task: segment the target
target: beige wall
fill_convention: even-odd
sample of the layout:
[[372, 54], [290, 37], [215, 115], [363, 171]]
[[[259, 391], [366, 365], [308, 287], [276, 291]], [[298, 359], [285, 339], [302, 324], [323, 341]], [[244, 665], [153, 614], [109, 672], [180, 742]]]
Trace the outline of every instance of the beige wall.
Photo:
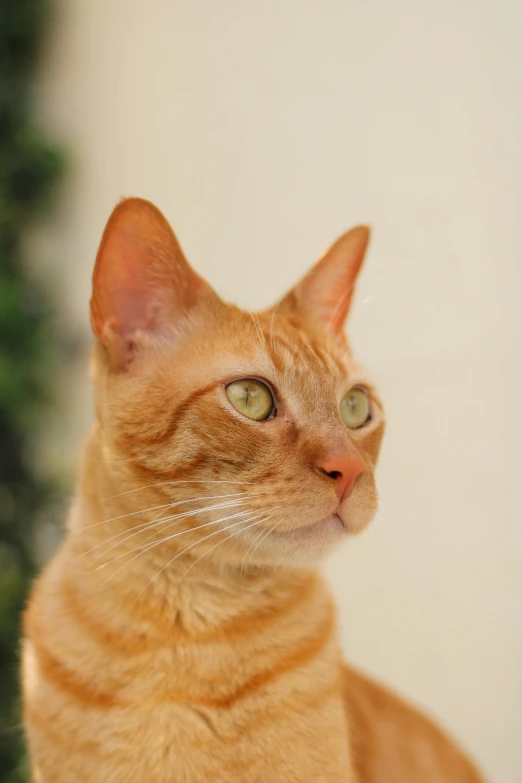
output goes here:
[[[390, 2], [190, 0], [62, 0], [48, 54], [40, 97], [45, 121], [69, 145], [73, 164], [54, 230], [41, 247], [42, 263], [55, 254], [61, 264], [57, 284], [72, 323], [86, 327], [91, 266], [104, 222], [120, 194], [138, 194], [156, 201], [172, 221], [190, 258], [224, 296], [250, 307], [266, 306], [303, 272], [330, 240], [356, 221], [371, 221], [376, 232], [351, 325], [354, 346], [379, 379], [390, 418], [380, 472], [383, 507], [371, 530], [349, 544], [326, 565], [339, 601], [344, 646], [351, 659], [431, 709], [472, 751], [497, 783], [522, 781], [522, 693], [520, 408], [521, 386], [521, 268], [522, 6], [516, 1], [397, 0]], [[84, 367], [66, 378], [63, 423], [53, 453], [69, 461], [90, 420], [90, 390]]]

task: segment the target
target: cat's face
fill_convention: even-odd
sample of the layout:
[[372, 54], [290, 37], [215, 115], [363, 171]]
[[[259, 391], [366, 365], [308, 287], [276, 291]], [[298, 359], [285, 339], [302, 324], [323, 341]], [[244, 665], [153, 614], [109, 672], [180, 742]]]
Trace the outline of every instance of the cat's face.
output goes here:
[[131, 466], [136, 486], [156, 487], [160, 497], [198, 514], [178, 515], [173, 533], [190, 529], [190, 544], [196, 552], [240, 562], [302, 564], [316, 561], [344, 536], [361, 530], [373, 516], [377, 502], [374, 473], [384, 426], [381, 404], [363, 369], [354, 362], [342, 332], [356, 276], [366, 248], [368, 231], [360, 227], [341, 238], [305, 279], [271, 310], [254, 315], [225, 304], [189, 267], [164, 217], [149, 203], [134, 199], [120, 203], [109, 222], [97, 258], [91, 307], [93, 328], [100, 342], [97, 351], [98, 415], [108, 451]]

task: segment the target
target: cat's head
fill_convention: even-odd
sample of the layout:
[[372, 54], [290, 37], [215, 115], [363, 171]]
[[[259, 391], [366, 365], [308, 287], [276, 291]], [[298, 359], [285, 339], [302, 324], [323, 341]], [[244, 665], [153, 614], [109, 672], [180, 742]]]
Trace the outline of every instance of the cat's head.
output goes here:
[[90, 319], [96, 336], [95, 373], [98, 418], [106, 452], [126, 465], [126, 483], [156, 489], [160, 498], [181, 508], [158, 533], [187, 531], [193, 550], [241, 562], [246, 556], [252, 563], [310, 563], [316, 561], [346, 534], [360, 531], [373, 516], [377, 502], [374, 473], [384, 426], [382, 406], [364, 370], [353, 360], [343, 329], [369, 237], [368, 228], [357, 227], [340, 238], [298, 284], [272, 308], [256, 315], [226, 304], [189, 265], [167, 221], [150, 202], [130, 198], [117, 205], [105, 229], [94, 269]]

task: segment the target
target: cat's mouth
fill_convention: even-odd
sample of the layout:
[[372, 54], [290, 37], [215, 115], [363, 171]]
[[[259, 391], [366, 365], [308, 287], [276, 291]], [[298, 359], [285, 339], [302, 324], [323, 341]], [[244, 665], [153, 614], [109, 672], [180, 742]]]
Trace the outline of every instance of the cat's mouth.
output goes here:
[[304, 525], [289, 531], [274, 530], [278, 536], [285, 538], [287, 540], [300, 540], [335, 535], [339, 535], [345, 531], [345, 526], [341, 518], [338, 514], [333, 514], [312, 524]]

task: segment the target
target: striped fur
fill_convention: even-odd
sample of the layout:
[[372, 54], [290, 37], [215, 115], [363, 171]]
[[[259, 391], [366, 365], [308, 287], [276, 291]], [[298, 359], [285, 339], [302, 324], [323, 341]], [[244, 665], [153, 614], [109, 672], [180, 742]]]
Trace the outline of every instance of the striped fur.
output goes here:
[[[37, 582], [25, 614], [23, 677], [25, 719], [35, 783], [266, 783], [291, 782], [366, 783], [480, 781], [472, 767], [438, 729], [394, 697], [342, 665], [333, 602], [316, 566], [342, 537], [365, 528], [377, 506], [374, 470], [385, 425], [380, 400], [364, 370], [356, 363], [340, 330], [368, 237], [363, 233], [344, 240], [275, 309], [255, 315], [224, 304], [188, 266], [164, 218], [148, 203], [130, 199], [117, 208], [104, 235], [95, 271], [92, 316], [96, 337], [92, 365], [98, 420], [85, 446], [79, 483], [64, 542]], [[278, 416], [266, 422], [250, 421], [230, 407], [224, 389], [226, 382], [241, 377], [263, 378], [274, 391]], [[329, 454], [357, 453], [367, 468], [341, 503], [330, 476], [318, 468]], [[372, 399], [372, 420], [360, 430], [347, 431], [339, 415], [339, 401], [352, 385], [364, 385]], [[321, 524], [336, 511], [345, 527]], [[351, 276], [342, 275], [341, 250]]]

